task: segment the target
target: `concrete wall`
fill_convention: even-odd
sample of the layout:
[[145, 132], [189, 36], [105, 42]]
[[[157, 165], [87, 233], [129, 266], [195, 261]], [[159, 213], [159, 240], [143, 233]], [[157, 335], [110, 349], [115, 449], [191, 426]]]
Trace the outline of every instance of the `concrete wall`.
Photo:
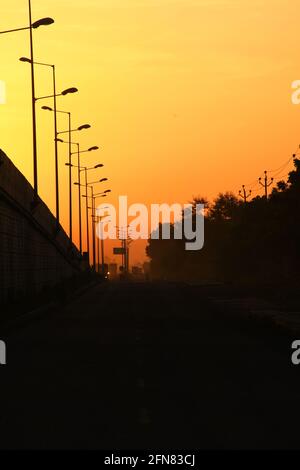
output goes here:
[[33, 189], [29, 183], [0, 149], [0, 304], [26, 296], [31, 296], [39, 293], [46, 288], [53, 287], [65, 280], [82, 273], [82, 263], [80, 255], [75, 246], [70, 246], [68, 237], [61, 227], [57, 232], [55, 218], [46, 205], [40, 199], [38, 205], [32, 209]]

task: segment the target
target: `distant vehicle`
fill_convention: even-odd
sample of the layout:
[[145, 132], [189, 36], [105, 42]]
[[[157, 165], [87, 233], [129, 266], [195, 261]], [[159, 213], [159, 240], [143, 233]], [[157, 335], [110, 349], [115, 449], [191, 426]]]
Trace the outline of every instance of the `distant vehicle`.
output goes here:
[[144, 280], [145, 278], [144, 273], [142, 267], [138, 266], [133, 266], [132, 269], [132, 275], [133, 279], [138, 280]]
[[142, 268], [137, 266], [133, 266], [132, 269], [132, 274], [137, 275], [141, 275], [143, 272]]

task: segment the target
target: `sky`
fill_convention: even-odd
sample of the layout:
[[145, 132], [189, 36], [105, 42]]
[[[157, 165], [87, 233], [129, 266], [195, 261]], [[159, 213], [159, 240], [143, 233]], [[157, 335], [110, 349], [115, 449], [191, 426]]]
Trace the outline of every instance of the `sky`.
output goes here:
[[[55, 19], [55, 24], [34, 30], [35, 60], [56, 64], [58, 92], [73, 85], [79, 89], [78, 94], [58, 98], [58, 109], [72, 111], [74, 128], [88, 122], [93, 128], [72, 135], [84, 149], [98, 144], [100, 151], [82, 155], [82, 164], [90, 166], [100, 162], [106, 166], [89, 174], [92, 181], [106, 176], [110, 181], [96, 188], [113, 190], [107, 201], [118, 206], [118, 195], [127, 195], [130, 203], [187, 203], [195, 196], [201, 195], [213, 200], [221, 190], [238, 192], [242, 184], [254, 183], [248, 187], [256, 187], [258, 178], [264, 171], [279, 168], [299, 147], [300, 107], [291, 103], [292, 82], [300, 78], [300, 58], [299, 34], [300, 6], [297, 0], [109, 0], [32, 0], [33, 20], [49, 16]], [[0, 36], [1, 65], [0, 79], [6, 83], [7, 101], [0, 108], [0, 147], [32, 183], [32, 151], [30, 93], [30, 64], [18, 62], [18, 58], [29, 54], [28, 31]], [[38, 132], [39, 194], [54, 213], [55, 207], [54, 178], [53, 115], [40, 109], [41, 105], [53, 106], [50, 99], [37, 104]], [[27, 0], [11, 0], [1, 5], [0, 30], [26, 26], [28, 22]], [[67, 146], [60, 146], [60, 201], [63, 227], [68, 228]], [[51, 71], [45, 67], [36, 67], [36, 95], [41, 96], [52, 94]], [[132, 264], [145, 260], [144, 242], [134, 242], [132, 250]], [[59, 115], [59, 130], [67, 130], [67, 121], [64, 115]], [[106, 255], [114, 260], [109, 243]]]

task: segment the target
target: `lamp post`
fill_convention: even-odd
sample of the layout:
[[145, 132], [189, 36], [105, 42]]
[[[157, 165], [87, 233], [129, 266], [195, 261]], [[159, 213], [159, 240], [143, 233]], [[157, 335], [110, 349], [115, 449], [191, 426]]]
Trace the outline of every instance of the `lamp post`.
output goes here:
[[[80, 182], [75, 182], [74, 185], [81, 187], [85, 187], [86, 191], [86, 194], [88, 194], [88, 187], [99, 182], [102, 182], [102, 180], [97, 181], [89, 183], [88, 184], [87, 177], [87, 172], [104, 166], [103, 164], [98, 164], [96, 165], [88, 168], [75, 165], [70, 165], [79, 169], [79, 173], [80, 173], [85, 170], [85, 184], [81, 184]], [[87, 240], [87, 251], [89, 255], [89, 230], [88, 209], [88, 198], [86, 198], [86, 220]], [[67, 166], [70, 164], [66, 164]], [[105, 180], [107, 180], [106, 177]]]
[[[81, 203], [81, 171], [80, 154], [82, 153], [80, 150], [80, 144], [76, 142], [77, 148], [77, 159], [78, 179], [78, 196], [79, 216], [79, 240], [80, 252], [82, 255], [82, 224]], [[88, 125], [84, 125], [77, 129], [80, 130], [85, 129], [91, 127]], [[71, 153], [72, 156], [76, 153]]]
[[[39, 63], [37, 64], [42, 65], [49, 66], [53, 67], [53, 80], [54, 94], [35, 98], [35, 101], [51, 98], [55, 99], [54, 100], [54, 109], [47, 106], [43, 106], [42, 109], [52, 111], [54, 112], [55, 143], [55, 163], [56, 185], [56, 212], [59, 220], [59, 185], [58, 162], [58, 149], [57, 144], [59, 140], [58, 137], [59, 132], [57, 130], [57, 112], [68, 114], [69, 118], [69, 134], [71, 131], [71, 113], [57, 110], [56, 99], [59, 96], [65, 96], [69, 94], [73, 94], [78, 92], [78, 89], [74, 87], [68, 88], [64, 90], [60, 93], [56, 93], [55, 67], [54, 65]], [[70, 198], [70, 221], [72, 221], [72, 195], [70, 190], [69, 200]], [[70, 222], [70, 243], [72, 246], [72, 222]], [[72, 183], [71, 179], [71, 175], [69, 175], [69, 182], [70, 188]], [[69, 147], [69, 159], [71, 158], [70, 153], [70, 144]], [[26, 58], [21, 58], [20, 60], [26, 61]]]
[[[102, 226], [100, 226], [101, 232], [101, 246], [103, 247], [102, 250], [102, 274], [104, 274], [104, 252], [103, 241], [102, 230]], [[100, 244], [99, 237], [98, 238], [98, 271], [99, 273], [100, 259], [100, 249], [99, 242]], [[99, 183], [101, 183], [109, 180], [106, 178], [102, 178], [100, 181], [99, 179]], [[94, 197], [94, 202], [98, 196], [96, 194]], [[94, 204], [94, 211], [95, 213], [95, 202]], [[94, 217], [96, 217], [96, 214], [94, 213]], [[105, 196], [106, 198], [106, 193]]]
[[[103, 228], [102, 223], [103, 225], [102, 219], [106, 217], [105, 216], [99, 217], [101, 216], [94, 216], [95, 222], [97, 219], [100, 225], [100, 237], [98, 237], [98, 244], [97, 242], [98, 250], [98, 274], [100, 271], [100, 238], [101, 240], [101, 268], [102, 274], [104, 277], [105, 269], [105, 264], [104, 247], [104, 243]], [[108, 221], [109, 223], [110, 219], [106, 221], [107, 223]]]
[[[80, 144], [71, 141], [71, 133], [87, 129], [91, 127], [88, 123], [80, 126], [76, 129], [71, 129], [71, 113], [67, 113], [69, 114], [69, 128], [67, 131], [63, 131], [57, 132], [57, 136], [56, 138], [57, 142], [68, 144], [69, 148], [69, 210], [70, 232], [70, 244], [72, 247], [72, 234], [73, 230], [72, 229], [73, 225], [72, 214], [73, 213], [72, 208], [72, 152], [72, 145], [78, 145]], [[69, 139], [68, 141], [65, 141], [59, 138], [58, 139], [58, 135], [68, 133]], [[46, 109], [52, 110], [53, 109], [44, 107]], [[80, 232], [81, 235], [81, 229]], [[81, 248], [80, 251], [81, 253]]]
[[31, 71], [31, 81], [32, 103], [32, 120], [33, 142], [33, 165], [34, 187], [34, 205], [36, 205], [38, 200], [38, 182], [37, 159], [37, 139], [36, 126], [35, 89], [34, 62], [33, 37], [33, 29], [36, 29], [41, 26], [45, 26], [53, 24], [54, 22], [53, 18], [46, 17], [32, 23], [32, 17], [31, 0], [28, 0], [29, 26], [3, 31], [0, 32], [2, 34], [25, 30], [29, 30], [30, 42]]
[[[60, 223], [59, 198], [59, 175], [58, 156], [57, 133], [57, 96], [64, 96], [70, 93], [74, 93], [78, 91], [77, 88], [69, 88], [58, 95], [56, 92], [56, 74], [55, 65], [46, 63], [38, 62], [34, 62], [35, 65], [50, 67], [52, 68], [53, 90], [54, 110], [53, 108], [54, 114], [54, 133], [55, 137], [54, 141], [55, 147], [55, 177], [56, 199], [56, 215], [57, 229], [59, 229]], [[21, 57], [19, 60], [22, 62], [32, 63], [32, 60], [26, 57]], [[39, 98], [35, 98], [35, 102], [41, 99], [48, 98], [46, 97]], [[53, 109], [45, 106], [43, 109], [53, 110]]]
[[[72, 246], [72, 238], [73, 240], [72, 231], [72, 178], [71, 167], [69, 169], [69, 232], [70, 246]], [[56, 108], [56, 113], [68, 114], [69, 139], [69, 162], [71, 166], [71, 113], [70, 112], [58, 110]], [[43, 106], [42, 109], [54, 112], [54, 111], [55, 110], [48, 106]], [[60, 141], [63, 142], [62, 140], [57, 138], [57, 133], [56, 131], [55, 139], [56, 143]]]
[[[105, 266], [104, 249], [104, 245], [103, 228], [101, 218], [99, 218], [100, 227], [101, 245], [101, 252], [102, 270], [102, 274], [104, 277]], [[99, 237], [98, 240], [98, 253], [100, 250], [99, 241]]]
[[[94, 213], [94, 197], [93, 186], [91, 185], [87, 186], [91, 189], [91, 194], [92, 204], [91, 209], [92, 213], [91, 217], [92, 223], [92, 238], [93, 256], [93, 267], [96, 272], [96, 257], [95, 236], [95, 232]], [[86, 195], [82, 195], [87, 199], [89, 198], [88, 193]]]
[[[102, 275], [104, 276], [105, 269], [104, 254], [104, 247], [103, 232], [103, 228], [101, 220], [103, 218], [99, 217], [96, 217], [95, 215], [95, 222], [97, 218], [98, 219], [100, 223], [100, 238], [98, 236], [98, 273], [100, 270], [100, 239], [101, 237], [101, 258], [102, 266], [101, 271], [102, 269]], [[105, 192], [94, 195], [94, 201], [99, 197], [106, 197], [109, 192], [111, 192], [111, 190], [106, 190]], [[94, 202], [94, 206], [95, 208], [95, 204]]]
[[87, 198], [91, 197], [92, 201], [92, 207], [91, 205], [92, 214], [92, 221], [93, 233], [92, 231], [93, 237], [93, 260], [94, 270], [96, 267], [96, 250], [95, 229], [95, 219], [96, 221], [95, 212], [95, 200], [100, 197], [100, 198], [107, 197], [107, 194], [112, 190], [108, 190], [102, 193], [100, 193], [94, 194], [94, 189], [92, 185], [87, 186], [91, 189], [91, 196], [88, 195], [88, 192], [87, 194], [82, 196], [82, 197]]
[[[103, 226], [102, 218], [106, 217], [104, 216], [102, 217], [95, 217], [97, 218], [100, 225], [100, 237], [98, 237], [98, 264], [99, 268], [98, 272], [100, 272], [100, 238], [101, 240], [101, 270], [103, 277], [105, 273], [105, 265], [104, 246]], [[107, 223], [109, 221], [108, 219]]]

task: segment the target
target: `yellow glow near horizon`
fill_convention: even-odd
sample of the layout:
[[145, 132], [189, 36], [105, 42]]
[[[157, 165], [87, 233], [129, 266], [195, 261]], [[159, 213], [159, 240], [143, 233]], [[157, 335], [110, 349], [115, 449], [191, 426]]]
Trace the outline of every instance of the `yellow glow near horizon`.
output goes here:
[[[109, 187], [113, 192], [108, 202], [116, 203], [118, 194], [128, 195], [130, 203], [187, 202], [195, 195], [199, 194], [213, 198], [219, 191], [232, 190], [237, 192], [243, 183], [255, 180], [265, 169], [278, 167], [294, 152], [300, 142], [298, 135], [299, 108], [291, 103], [291, 82], [300, 78], [298, 35], [300, 12], [299, 2], [294, 0], [88, 0], [84, 2], [64, 0], [32, 0], [34, 20], [46, 16], [54, 17], [56, 24], [35, 30], [35, 60], [57, 64], [58, 90], [73, 86], [79, 87], [79, 94], [58, 98], [58, 108], [72, 111], [74, 127], [87, 122], [93, 125], [92, 129], [73, 135], [83, 148], [98, 144], [102, 150], [82, 157], [87, 164], [104, 163], [106, 167], [93, 175], [110, 178]], [[28, 31], [0, 36], [1, 64], [0, 79], [6, 82], [7, 103], [0, 106], [0, 146], [32, 183], [30, 80], [29, 65], [18, 61], [19, 57], [29, 55]], [[54, 212], [53, 122], [51, 114], [39, 109], [42, 104], [53, 104], [49, 101], [38, 104], [39, 187], [41, 196]], [[27, 25], [27, 0], [11, 0], [7, 6], [1, 6], [0, 30]], [[68, 227], [67, 169], [64, 165], [67, 155], [67, 145], [60, 148], [61, 199], [63, 226]], [[51, 93], [51, 74], [49, 69], [36, 67], [37, 96]], [[59, 116], [59, 129], [67, 128], [66, 117]], [[137, 249], [133, 261], [142, 258], [142, 251]]]

